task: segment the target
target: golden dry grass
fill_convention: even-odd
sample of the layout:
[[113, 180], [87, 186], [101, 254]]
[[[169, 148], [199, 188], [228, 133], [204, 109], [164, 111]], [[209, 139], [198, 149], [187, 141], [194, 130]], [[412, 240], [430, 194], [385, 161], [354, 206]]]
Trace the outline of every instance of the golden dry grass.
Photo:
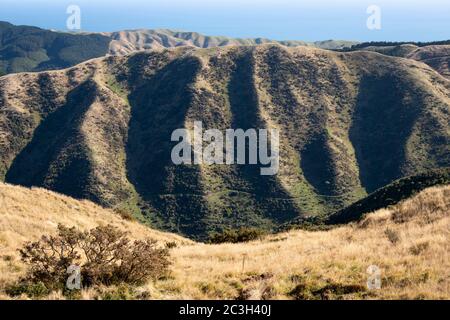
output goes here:
[[149, 237], [162, 242], [174, 242], [186, 244], [192, 243], [192, 241], [176, 235], [153, 230], [137, 222], [125, 220], [111, 210], [105, 209], [89, 201], [81, 201], [43, 189], [37, 188], [29, 189], [0, 183], [0, 288], [9, 282], [15, 279], [23, 273], [24, 269], [18, 258], [17, 250], [27, 241], [34, 241], [39, 239], [41, 235], [55, 233], [58, 224], [63, 224], [69, 226], [76, 226], [84, 231], [100, 225], [112, 224], [120, 229], [130, 233], [130, 237], [135, 239]]
[[[14, 255], [14, 251], [25, 240], [34, 239], [55, 229], [56, 222], [87, 228], [103, 223], [112, 223], [130, 230], [133, 236], [149, 236], [164, 241], [178, 241], [180, 245], [172, 251], [173, 264], [171, 277], [136, 289], [135, 294], [154, 299], [233, 299], [239, 297], [281, 299], [306, 298], [381, 299], [450, 299], [450, 186], [429, 188], [413, 198], [391, 208], [380, 210], [367, 216], [361, 221], [327, 231], [294, 231], [270, 236], [262, 240], [244, 244], [232, 244], [210, 245], [191, 242], [180, 237], [150, 230], [138, 224], [121, 220], [110, 212], [86, 201], [81, 202], [40, 189], [30, 190], [3, 184], [0, 188], [0, 244], [1, 256]], [[15, 257], [12, 261], [0, 261], [1, 282], [9, 281], [24, 271]], [[382, 286], [380, 290], [370, 290], [366, 289], [367, 269], [371, 264], [381, 268]], [[93, 289], [82, 292], [83, 298], [95, 298], [99, 294]], [[61, 294], [57, 293], [48, 298], [62, 298]]]
[[[323, 289], [327, 284], [329, 288], [349, 285], [361, 286], [363, 290], [339, 297], [344, 298], [437, 298], [450, 299], [450, 186], [427, 189], [415, 197], [390, 209], [383, 209], [367, 216], [363, 221], [327, 231], [314, 232], [296, 231], [275, 235], [260, 241], [244, 244], [202, 245], [189, 246], [176, 249], [175, 254], [174, 280], [166, 284], [173, 293], [172, 298], [234, 298], [240, 287], [256, 298], [268, 291], [273, 294], [272, 298], [292, 298], [289, 294], [294, 288], [303, 284], [307, 287], [305, 294]], [[382, 271], [382, 290], [368, 291], [364, 289], [368, 275], [365, 270], [371, 265], [377, 265]], [[398, 238], [397, 243], [392, 243], [387, 234], [395, 234]]]

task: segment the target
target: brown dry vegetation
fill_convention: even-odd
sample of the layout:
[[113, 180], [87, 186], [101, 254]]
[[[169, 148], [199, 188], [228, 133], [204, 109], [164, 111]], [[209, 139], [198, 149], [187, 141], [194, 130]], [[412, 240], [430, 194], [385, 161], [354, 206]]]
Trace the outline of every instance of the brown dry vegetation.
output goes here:
[[357, 43], [353, 41], [332, 40], [309, 42], [295, 40], [289, 41], [279, 41], [262, 38], [253, 39], [249, 38], [244, 39], [219, 36], [209, 36], [200, 34], [196, 32], [180, 32], [164, 29], [149, 30], [147, 29], [139, 30], [126, 30], [115, 32], [105, 32], [101, 34], [107, 36], [112, 39], [109, 45], [109, 54], [114, 55], [125, 55], [133, 52], [145, 50], [152, 50], [164, 48], [171, 48], [183, 46], [187, 46], [201, 48], [209, 48], [231, 46], [254, 45], [272, 43], [276, 43], [288, 47], [305, 46], [309, 46], [326, 49], [341, 49]]
[[363, 50], [374, 51], [384, 54], [389, 55], [407, 58], [422, 62], [427, 64], [444, 76], [448, 78], [450, 77], [450, 70], [449, 66], [450, 56], [450, 45], [432, 45], [421, 47], [411, 44], [402, 44], [404, 45], [377, 47], [369, 47], [363, 48]]
[[129, 233], [131, 239], [140, 239], [151, 238], [163, 242], [172, 242], [188, 244], [193, 242], [174, 234], [165, 233], [153, 230], [137, 222], [123, 219], [112, 210], [104, 209], [90, 201], [80, 201], [42, 189], [37, 188], [29, 189], [10, 185], [0, 184], [0, 287], [4, 287], [6, 283], [10, 283], [24, 273], [24, 267], [20, 262], [17, 250], [27, 241], [36, 241], [43, 235], [56, 233], [58, 223], [70, 227], [75, 226], [84, 231], [89, 230], [97, 226], [110, 224]]
[[[176, 241], [179, 245], [171, 251], [173, 263], [171, 276], [135, 289], [123, 288], [103, 288], [102, 292], [92, 289], [82, 291], [82, 298], [131, 298], [176, 299], [184, 298], [201, 299], [332, 299], [339, 298], [376, 299], [380, 298], [395, 299], [450, 299], [450, 186], [429, 188], [413, 198], [387, 209], [383, 209], [368, 215], [361, 221], [326, 231], [292, 231], [267, 237], [261, 240], [243, 244], [208, 245], [189, 241], [177, 236], [154, 231], [136, 223], [122, 220], [111, 212], [87, 201], [80, 202], [42, 189], [28, 189], [6, 185], [0, 185], [0, 253], [1, 288], [24, 272], [24, 268], [18, 260], [16, 250], [26, 240], [35, 240], [42, 234], [55, 232], [57, 223], [77, 226], [83, 229], [91, 228], [99, 224], [110, 223], [130, 232], [133, 237], [152, 237], [160, 241]], [[382, 271], [382, 286], [380, 290], [370, 291], [366, 289], [367, 269], [369, 265], [377, 265]], [[60, 293], [56, 293], [47, 298], [64, 298]]]

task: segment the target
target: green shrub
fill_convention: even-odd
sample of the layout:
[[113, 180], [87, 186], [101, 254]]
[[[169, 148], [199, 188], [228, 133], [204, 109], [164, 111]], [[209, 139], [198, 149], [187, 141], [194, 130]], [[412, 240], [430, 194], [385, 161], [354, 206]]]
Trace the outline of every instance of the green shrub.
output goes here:
[[82, 258], [80, 252], [77, 248], [82, 238], [83, 234], [74, 228], [69, 228], [59, 225], [58, 228], [58, 234], [55, 236], [42, 236], [39, 241], [27, 243], [23, 248], [19, 250], [22, 261], [29, 266], [27, 275], [24, 281], [28, 283], [37, 283], [42, 282], [48, 289], [58, 289], [64, 286], [67, 276], [67, 270], [69, 266], [74, 265]]
[[133, 285], [141, 284], [150, 279], [156, 279], [165, 275], [170, 264], [168, 258], [169, 252], [167, 247], [159, 248], [156, 241], [150, 239], [130, 241], [125, 233], [110, 225], [98, 227], [86, 232], [81, 232], [76, 229], [59, 225], [57, 236], [43, 236], [39, 241], [26, 244], [20, 251], [22, 261], [29, 266], [26, 276], [19, 282], [19, 286], [9, 291], [15, 295], [23, 293], [30, 295], [36, 295], [30, 289], [21, 287], [20, 283], [33, 286], [40, 284], [49, 291], [60, 289], [64, 290], [68, 275], [67, 270], [70, 265], [80, 265], [82, 286], [128, 284]]
[[172, 242], [166, 242], [166, 248], [171, 249], [175, 248], [177, 247], [177, 243], [174, 241], [170, 241]]
[[133, 295], [132, 288], [126, 285], [122, 284], [117, 287], [111, 288], [108, 289], [101, 293], [100, 296], [101, 300], [131, 300], [134, 298]]
[[264, 235], [264, 231], [256, 228], [247, 228], [243, 227], [236, 230], [225, 230], [221, 233], [215, 233], [210, 236], [208, 242], [216, 244], [221, 243], [235, 243], [248, 242], [254, 240], [260, 239]]
[[5, 288], [5, 292], [9, 295], [15, 297], [24, 294], [30, 297], [39, 298], [48, 295], [50, 291], [43, 282], [38, 282], [35, 283], [27, 281], [21, 281], [10, 285]]
[[396, 244], [400, 241], [400, 237], [398, 233], [394, 230], [388, 228], [388, 229], [385, 230], [385, 234], [391, 243], [395, 245]]
[[115, 211], [114, 212], [119, 215], [122, 219], [129, 221], [133, 221], [136, 220], [132, 213], [129, 211], [123, 208], [117, 208], [113, 210]]

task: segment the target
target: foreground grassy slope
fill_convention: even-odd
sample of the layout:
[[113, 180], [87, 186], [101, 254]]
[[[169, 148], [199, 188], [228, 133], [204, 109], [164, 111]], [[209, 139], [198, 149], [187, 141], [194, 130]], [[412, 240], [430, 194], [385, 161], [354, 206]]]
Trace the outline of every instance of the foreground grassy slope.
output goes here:
[[[391, 299], [448, 299], [450, 295], [449, 268], [450, 187], [432, 187], [417, 196], [389, 209], [383, 209], [369, 215], [359, 223], [341, 227], [328, 231], [311, 232], [305, 231], [292, 231], [247, 244], [204, 245], [179, 248], [176, 252], [178, 268], [174, 269], [175, 279], [170, 285], [161, 286], [175, 288], [172, 297], [195, 298], [223, 298], [250, 297], [255, 299], [266, 298], [320, 299], [337, 298], [376, 299], [380, 298]], [[377, 265], [382, 271], [382, 290], [368, 291], [365, 285], [367, 278], [366, 268], [370, 265]]]
[[[41, 189], [30, 189], [0, 184], [0, 271], [0, 298], [9, 298], [3, 293], [4, 286], [18, 278], [25, 270], [18, 258], [16, 250], [27, 240], [35, 240], [41, 235], [55, 231], [57, 222], [85, 229], [104, 223], [111, 223], [129, 231], [132, 237], [153, 237], [161, 241], [175, 241], [179, 244], [172, 252], [171, 276], [128, 291], [125, 296], [136, 299], [144, 297], [152, 299], [334, 299], [450, 299], [449, 229], [450, 225], [450, 186], [432, 187], [397, 205], [369, 214], [361, 221], [327, 231], [295, 231], [269, 236], [264, 239], [248, 243], [212, 245], [193, 243], [178, 236], [153, 231], [135, 223], [121, 220], [110, 211], [86, 201], [78, 201]], [[367, 268], [371, 265], [376, 265], [381, 269], [382, 289], [371, 291], [366, 288]], [[87, 299], [100, 298], [98, 290], [90, 289], [82, 292], [82, 297]], [[59, 292], [49, 298], [63, 298]]]
[[[424, 64], [410, 60], [390, 57], [368, 52], [339, 53], [306, 47], [290, 48], [274, 45], [204, 49], [182, 48], [141, 53], [128, 56], [96, 59], [66, 70], [33, 74], [25, 73], [0, 78], [0, 177], [8, 182], [28, 186], [40, 186], [79, 198], [87, 198], [108, 207], [125, 207], [158, 228], [200, 238], [226, 227], [254, 226], [269, 230], [298, 216], [327, 214], [343, 208], [396, 179], [432, 169], [450, 166], [448, 125], [450, 121], [449, 81]], [[193, 128], [194, 121], [202, 121], [205, 128], [278, 128], [281, 134], [280, 169], [277, 176], [260, 176], [259, 165], [242, 166], [226, 165], [176, 166], [172, 164], [170, 135], [175, 128]]]
[[125, 220], [117, 213], [111, 210], [103, 208], [89, 201], [80, 201], [39, 188], [28, 189], [12, 185], [0, 184], [0, 286], [21, 273], [22, 269], [13, 262], [7, 261], [8, 256], [17, 257], [16, 249], [20, 247], [24, 242], [38, 240], [41, 235], [54, 233], [58, 224], [77, 227], [83, 230], [88, 230], [100, 225], [112, 224], [122, 230], [130, 233], [131, 238], [138, 239], [150, 237], [161, 242], [191, 243], [190, 241], [174, 234], [163, 233], [146, 227], [138, 222]]

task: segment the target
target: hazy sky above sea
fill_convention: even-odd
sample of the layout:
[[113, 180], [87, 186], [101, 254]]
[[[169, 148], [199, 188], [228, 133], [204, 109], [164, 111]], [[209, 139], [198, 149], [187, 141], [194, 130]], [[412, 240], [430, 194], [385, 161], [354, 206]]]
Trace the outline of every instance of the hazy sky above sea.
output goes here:
[[[334, 0], [209, 0], [122, 0], [118, 1], [96, 0], [0, 0], [0, 20], [7, 21], [16, 24], [35, 25], [43, 28], [65, 30], [67, 17], [66, 10], [67, 6], [73, 4], [81, 7], [81, 26], [83, 31], [112, 31], [145, 28], [153, 29], [162, 28], [198, 32], [209, 35], [219, 35], [235, 37], [262, 37], [280, 40], [304, 40], [308, 41], [332, 39], [341, 39], [365, 41], [387, 40], [392, 41], [426, 41], [450, 39], [450, 0]], [[381, 9], [381, 30], [369, 30], [366, 26], [368, 15], [366, 11], [369, 5], [378, 5]]]

